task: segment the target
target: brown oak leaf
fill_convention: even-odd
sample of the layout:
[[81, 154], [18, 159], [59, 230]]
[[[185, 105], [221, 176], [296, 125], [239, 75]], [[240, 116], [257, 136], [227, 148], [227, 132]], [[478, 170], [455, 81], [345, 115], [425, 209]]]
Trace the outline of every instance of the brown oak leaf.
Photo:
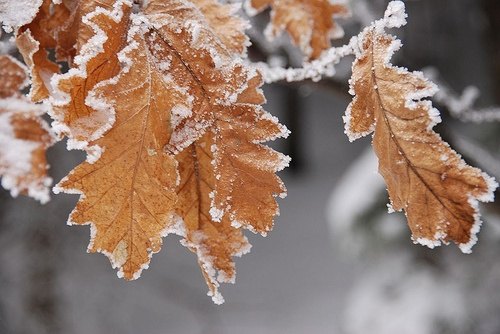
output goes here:
[[48, 166], [46, 158], [46, 151], [55, 141], [47, 123], [41, 118], [45, 111], [43, 107], [32, 103], [19, 93], [19, 89], [25, 88], [27, 81], [27, 68], [11, 57], [6, 55], [0, 57], [0, 75], [2, 79], [0, 83], [0, 175], [2, 179], [2, 186], [14, 196], [21, 194], [30, 196], [45, 204], [49, 199], [49, 187], [52, 182], [51, 178], [47, 176]]
[[[234, 282], [235, 272], [233, 257], [246, 253], [251, 247], [239, 227], [243, 226], [264, 234], [271, 229], [274, 216], [278, 213], [275, 197], [284, 194], [285, 188], [275, 172], [288, 164], [288, 158], [268, 148], [260, 143], [288, 134], [286, 128], [262, 109], [261, 105], [265, 100], [260, 89], [262, 82], [260, 74], [243, 62], [248, 39], [244, 32], [246, 24], [234, 15], [235, 6], [219, 4], [216, 0], [166, 1], [151, 0], [137, 14], [131, 15], [128, 1], [122, 1], [123, 7], [99, 7], [83, 17], [84, 24], [94, 25], [92, 30], [108, 38], [98, 38], [99, 47], [95, 47], [93, 35], [79, 48], [75, 62], [79, 67], [78, 58], [85, 58], [86, 77], [68, 77], [66, 95], [71, 99], [57, 108], [59, 125], [71, 130], [63, 133], [83, 144], [89, 153], [87, 160], [61, 181], [56, 191], [83, 194], [69, 220], [71, 224], [92, 224], [92, 238], [88, 251], [105, 253], [126, 279], [136, 279], [149, 262], [151, 255], [160, 249], [162, 236], [174, 232], [184, 237], [183, 244], [197, 254], [201, 268], [215, 303], [224, 301], [218, 291], [219, 282]], [[95, 124], [104, 124], [97, 115], [111, 115], [115, 120], [108, 121], [110, 128], [95, 132]], [[55, 80], [60, 88], [65, 78], [62, 74]], [[112, 78], [112, 71], [101, 74], [107, 68], [120, 71]], [[75, 123], [90, 127], [78, 132]], [[74, 108], [74, 102], [89, 112]], [[67, 120], [70, 114], [75, 114], [71, 124]], [[128, 37], [119, 41], [123, 34]]]
[[216, 180], [212, 165], [213, 157], [211, 150], [213, 143], [211, 134], [207, 133], [175, 157], [179, 163], [179, 173], [181, 181], [177, 189], [178, 197], [177, 214], [183, 221], [185, 228], [185, 238], [181, 243], [197, 254], [199, 264], [209, 288], [209, 294], [216, 303], [222, 303], [223, 299], [218, 290], [219, 282], [234, 282], [235, 276], [235, 267], [232, 257], [242, 255], [248, 252], [251, 246], [241, 230], [231, 226], [231, 222], [227, 218], [220, 222], [214, 222], [210, 215], [211, 201], [210, 194], [213, 190]]
[[351, 140], [355, 139], [373, 132], [373, 147], [379, 159], [379, 171], [386, 181], [392, 208], [399, 211], [404, 209], [414, 242], [432, 247], [452, 241], [459, 245], [463, 252], [471, 252], [471, 247], [477, 240], [476, 234], [479, 230], [481, 223], [478, 207], [478, 201], [487, 202], [493, 200], [493, 192], [497, 185], [493, 179], [478, 169], [467, 165], [432, 128], [436, 123], [440, 122], [439, 112], [433, 108], [431, 102], [421, 99], [431, 96], [436, 90], [435, 85], [426, 80], [420, 72], [410, 72], [405, 69], [392, 66], [388, 61], [392, 53], [400, 47], [400, 42], [375, 26], [363, 32], [361, 51], [353, 65], [353, 75], [351, 81], [351, 89], [355, 96], [346, 113], [346, 132]]
[[[242, 255], [250, 249], [249, 243], [238, 228], [242, 226], [256, 232], [265, 233], [271, 230], [274, 216], [278, 213], [275, 197], [285, 193], [285, 188], [275, 172], [288, 164], [288, 158], [259, 143], [287, 135], [287, 130], [262, 109], [261, 105], [265, 100], [259, 88], [262, 84], [261, 76], [241, 63], [240, 56], [245, 54], [248, 39], [243, 33], [245, 24], [232, 15], [235, 7], [223, 6], [212, 0], [197, 0], [190, 3], [185, 1], [151, 2], [144, 12], [154, 29], [148, 34], [149, 47], [160, 65], [162, 59], [168, 59], [167, 67], [174, 81], [192, 97], [190, 103], [172, 110], [174, 119], [172, 139], [166, 149], [173, 153], [182, 152], [175, 157], [179, 163], [180, 183], [178, 189], [179, 203], [176, 211], [185, 224], [186, 234], [183, 243], [198, 255], [199, 262], [210, 289], [209, 293], [218, 304], [223, 300], [218, 291], [219, 282], [233, 282], [235, 274], [233, 256]], [[164, 46], [160, 51], [154, 45]]]
[[[215, 115], [216, 120], [205, 134], [177, 156], [181, 181], [178, 190], [179, 201], [178, 214], [185, 222], [186, 234], [184, 244], [198, 254], [200, 264], [215, 302], [219, 303], [223, 301], [217, 289], [220, 282], [233, 282], [235, 277], [234, 263], [231, 258], [245, 254], [251, 247], [239, 228], [243, 227], [264, 235], [272, 229], [274, 218], [279, 212], [275, 197], [287, 193], [283, 183], [275, 173], [288, 165], [289, 158], [259, 143], [286, 135], [286, 129], [261, 109], [257, 109], [242, 94], [234, 106]], [[261, 78], [257, 75], [253, 81], [261, 85]]]
[[137, 279], [143, 269], [147, 268], [152, 254], [159, 251], [162, 243], [162, 237], [177, 230], [172, 218], [176, 202], [175, 188], [177, 184], [176, 160], [163, 151], [163, 147], [168, 143], [170, 135], [170, 115], [167, 111], [173, 108], [172, 104], [180, 100], [175, 89], [167, 86], [162, 73], [152, 64], [142, 32], [138, 30], [129, 35], [128, 46], [118, 55], [126, 64], [115, 79], [99, 87], [96, 95], [103, 99], [103, 108], [109, 107], [107, 103], [112, 99], [116, 120], [113, 127], [100, 138], [89, 143], [89, 145], [99, 147], [102, 153], [96, 161], [89, 159], [77, 167], [61, 182], [55, 190], [82, 194], [79, 202], [70, 216], [69, 223], [83, 225], [92, 224], [91, 240], [88, 250], [92, 252], [100, 252], [108, 256], [113, 266], [119, 269], [118, 275], [127, 279]]
[[55, 34], [62, 24], [67, 19], [68, 13], [63, 4], [54, 5], [51, 0], [44, 0], [38, 12], [33, 21], [21, 27], [17, 33], [16, 38], [16, 43], [20, 52], [29, 68], [32, 79], [32, 86], [29, 96], [33, 102], [39, 102], [49, 97], [50, 85], [51, 76], [60, 71], [59, 65], [48, 59], [48, 50], [56, 47]]
[[0, 55], [0, 98], [5, 98], [20, 95], [20, 90], [21, 90], [29, 85], [28, 75], [29, 75], [28, 71], [25, 65], [24, 65], [11, 56], [5, 55]]
[[334, 20], [335, 17], [344, 16], [349, 12], [346, 6], [342, 4], [334, 4], [329, 0], [247, 0], [247, 7], [250, 13], [262, 11], [268, 7], [272, 8], [270, 25], [266, 29], [266, 34], [271, 39], [277, 37], [284, 29], [288, 32], [293, 42], [300, 47], [300, 48], [309, 59], [317, 59], [324, 50], [328, 49], [331, 45], [330, 40], [336, 38], [343, 36], [343, 31]]
[[[78, 37], [78, 42], [74, 39], [75, 48], [72, 52], [67, 45], [64, 52], [70, 54], [74, 51], [80, 56], [73, 62], [75, 66], [66, 73], [58, 75], [53, 79], [55, 92], [52, 98], [53, 107], [50, 114], [55, 121], [53, 126], [58, 134], [68, 136], [70, 140], [69, 146], [81, 147], [80, 142], [91, 141], [100, 137], [105, 130], [109, 129], [114, 120], [114, 116], [109, 109], [97, 110], [89, 105], [88, 101], [94, 97], [93, 89], [100, 83], [115, 77], [120, 69], [117, 53], [121, 51], [126, 41], [131, 5], [128, 1], [119, 1], [111, 0], [99, 1], [80, 1], [72, 13], [72, 19], [68, 22], [79, 22], [75, 29], [67, 27], [65, 38], [58, 34], [58, 45], [64, 45], [61, 40], [69, 45], [69, 31]], [[74, 55], [69, 57], [73, 59]]]

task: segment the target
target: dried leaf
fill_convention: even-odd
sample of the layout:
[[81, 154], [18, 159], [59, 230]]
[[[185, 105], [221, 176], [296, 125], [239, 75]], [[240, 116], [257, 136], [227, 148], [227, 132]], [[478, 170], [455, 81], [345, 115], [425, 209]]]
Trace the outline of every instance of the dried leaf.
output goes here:
[[[242, 226], [254, 232], [265, 235], [272, 229], [274, 217], [280, 213], [275, 197], [283, 197], [287, 194], [281, 179], [274, 174], [287, 166], [290, 158], [259, 143], [287, 136], [289, 131], [265, 111], [247, 103], [244, 96], [239, 96], [238, 104], [228, 110], [216, 115], [217, 119], [212, 128], [214, 144], [211, 148], [214, 154], [213, 169], [216, 179], [212, 201], [211, 215], [216, 222], [224, 217], [228, 218], [233, 226], [238, 227]], [[251, 82], [261, 84], [261, 78], [258, 74]]]
[[144, 11], [145, 19], [151, 25], [146, 39], [159, 67], [166, 69], [177, 87], [182, 87], [189, 95], [189, 100], [173, 110], [173, 123], [174, 131], [168, 149], [174, 154], [188, 146], [201, 135], [214, 121], [214, 110], [224, 108], [234, 103], [238, 95], [247, 90], [247, 95], [254, 94], [257, 105], [263, 102], [263, 96], [246, 88], [251, 75], [243, 64], [241, 57], [246, 53], [247, 37], [243, 32], [246, 26], [244, 22], [233, 15], [236, 6], [220, 5], [216, 0], [197, 0], [193, 1], [173, 0], [168, 2], [160, 1], [150, 1]]
[[33, 102], [39, 102], [49, 97], [50, 83], [50, 79], [52, 75], [59, 72], [60, 68], [57, 64], [48, 59], [48, 49], [55, 48], [56, 44], [54, 37], [61, 24], [66, 19], [65, 13], [60, 9], [62, 5], [53, 5], [50, 0], [44, 0], [44, 1], [33, 21], [28, 24], [21, 27], [16, 36], [16, 43], [18, 48], [30, 70], [32, 81], [32, 86], [29, 96]]
[[177, 176], [175, 159], [164, 152], [163, 147], [168, 143], [170, 135], [168, 110], [172, 108], [172, 103], [178, 100], [175, 90], [166, 88], [161, 73], [152, 66], [143, 36], [139, 33], [131, 33], [128, 46], [118, 56], [127, 64], [115, 80], [99, 87], [98, 94], [103, 100], [112, 98], [116, 119], [114, 126], [101, 138], [90, 142], [91, 146], [99, 147], [102, 154], [96, 162], [88, 161], [81, 164], [59, 183], [57, 191], [82, 194], [79, 202], [70, 216], [69, 224], [92, 225], [91, 240], [88, 250], [92, 252], [100, 252], [108, 256], [114, 268], [119, 268], [119, 276], [128, 279], [137, 279], [143, 269], [147, 268], [152, 254], [159, 251], [162, 243], [162, 237], [176, 230], [171, 218], [175, 209]]
[[92, 141], [100, 137], [105, 130], [109, 129], [114, 120], [114, 116], [109, 109], [97, 110], [88, 105], [94, 97], [93, 89], [100, 83], [115, 77], [120, 70], [118, 54], [125, 44], [129, 22], [131, 6], [128, 2], [111, 0], [99, 1], [82, 1], [73, 13], [73, 22], [77, 21], [74, 16], [78, 17], [79, 21], [77, 32], [78, 40], [75, 51], [79, 56], [74, 63], [75, 67], [64, 74], [57, 75], [53, 80], [55, 92], [51, 114], [55, 121], [53, 125], [58, 135], [67, 135], [70, 139], [69, 146], [81, 147], [80, 142]]
[[[162, 236], [174, 232], [184, 237], [183, 244], [198, 255], [200, 265], [215, 303], [224, 301], [217, 290], [220, 282], [234, 281], [235, 271], [232, 257], [242, 255], [251, 248], [239, 227], [243, 226], [264, 234], [272, 228], [272, 221], [278, 210], [275, 197], [286, 192], [275, 172], [288, 164], [288, 158], [260, 144], [264, 142], [287, 134], [287, 130], [261, 108], [264, 98], [259, 88], [262, 84], [261, 76], [242, 61], [249, 40], [243, 32], [247, 24], [234, 16], [235, 6], [223, 5], [214, 0], [174, 1], [152, 1], [139, 14], [130, 15], [130, 2], [124, 1], [110, 9], [97, 9], [84, 16], [83, 23], [91, 25], [99, 38], [92, 36], [79, 48], [73, 72], [86, 68], [86, 76], [61, 76], [56, 79], [58, 90], [71, 99], [55, 107], [59, 124], [70, 138], [77, 141], [90, 153], [86, 162], [79, 166], [61, 182], [57, 191], [83, 194], [69, 220], [76, 224], [92, 224], [92, 239], [88, 250], [105, 253], [126, 279], [136, 278], [147, 265], [152, 254], [160, 249]], [[104, 119], [97, 115], [108, 115], [117, 120]], [[110, 129], [97, 128], [108, 122]], [[140, 171], [140, 179], [133, 176], [135, 170]], [[118, 38], [126, 33], [127, 42]], [[113, 78], [111, 69], [120, 71]]]
[[5, 98], [18, 95], [20, 90], [28, 86], [29, 82], [28, 77], [28, 72], [25, 66], [14, 58], [7, 55], [0, 55], [0, 98]]
[[290, 35], [293, 42], [300, 47], [300, 48], [309, 59], [317, 59], [321, 54], [325, 50], [331, 46], [330, 42], [331, 38], [338, 38], [343, 36], [343, 30], [336, 23], [333, 18], [347, 15], [349, 11], [345, 5], [341, 4], [334, 4], [329, 0], [247, 0], [247, 6], [252, 7], [249, 11], [250, 13], [262, 11], [268, 7], [272, 8], [270, 25], [266, 29], [266, 33], [269, 38], [272, 39], [279, 35], [283, 30], [287, 30]]
[[426, 80], [420, 72], [409, 72], [405, 69], [392, 66], [389, 62], [390, 57], [394, 51], [400, 47], [400, 42], [393, 37], [384, 33], [375, 26], [365, 31], [362, 41], [361, 51], [353, 66], [353, 76], [351, 80], [351, 88], [355, 96], [347, 111], [346, 122], [346, 132], [351, 140], [374, 132], [373, 145], [379, 160], [379, 170], [387, 183], [392, 209], [397, 210], [404, 210], [415, 242], [432, 247], [452, 241], [458, 244], [463, 252], [468, 252], [477, 239], [476, 234], [479, 230], [481, 223], [478, 207], [478, 201], [487, 202], [493, 200], [493, 192], [497, 185], [493, 179], [478, 169], [469, 166], [431, 128], [440, 121], [438, 110], [432, 108], [431, 102], [421, 99], [432, 95], [436, 90], [436, 86]]
[[[218, 282], [233, 282], [235, 277], [234, 263], [230, 257], [239, 256], [249, 251], [250, 246], [239, 228], [243, 227], [259, 233], [265, 234], [272, 229], [274, 217], [280, 212], [274, 197], [285, 194], [286, 189], [275, 173], [288, 165], [288, 158], [258, 143], [286, 135], [286, 129], [266, 113], [245, 100], [244, 96], [240, 96], [237, 104], [215, 115], [217, 119], [203, 136], [177, 156], [181, 180], [178, 190], [179, 199], [178, 215], [183, 218], [186, 226], [186, 239], [184, 243], [198, 255], [201, 266], [215, 302], [220, 304], [223, 300], [217, 290]], [[260, 76], [256, 76], [249, 86], [261, 84]]]
[[11, 57], [7, 56], [0, 56], [0, 75], [2, 79], [0, 86], [0, 174], [2, 178], [2, 186], [11, 192], [11, 195], [15, 197], [19, 194], [27, 195], [36, 199], [43, 203], [49, 201], [49, 189], [52, 179], [47, 176], [48, 166], [45, 155], [47, 150], [55, 141], [47, 123], [40, 117], [46, 112], [42, 106], [33, 104], [17, 92], [27, 84], [27, 68]]
[[218, 290], [219, 282], [234, 282], [235, 276], [235, 267], [232, 257], [242, 255], [248, 252], [251, 246], [241, 230], [233, 227], [228, 219], [215, 223], [210, 215], [211, 201], [210, 194], [213, 190], [216, 180], [212, 165], [213, 157], [211, 150], [213, 142], [209, 131], [203, 137], [179, 154], [176, 158], [179, 163], [179, 173], [181, 181], [177, 189], [179, 201], [177, 207], [177, 215], [183, 220], [185, 227], [185, 237], [183, 244], [197, 254], [199, 263], [209, 288], [209, 295], [213, 297], [214, 301], [219, 304], [224, 301]]

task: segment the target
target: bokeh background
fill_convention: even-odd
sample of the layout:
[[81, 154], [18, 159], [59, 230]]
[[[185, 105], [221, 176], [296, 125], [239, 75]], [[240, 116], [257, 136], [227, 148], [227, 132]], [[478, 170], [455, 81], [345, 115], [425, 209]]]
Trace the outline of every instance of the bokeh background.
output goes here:
[[[318, 83], [306, 82], [299, 84], [278, 83], [266, 86], [267, 108], [292, 130], [291, 138], [272, 144], [293, 157], [293, 165], [281, 174], [288, 188], [289, 196], [281, 202], [281, 214], [272, 233], [266, 238], [249, 234], [253, 248], [251, 253], [237, 260], [237, 283], [221, 287], [226, 303], [221, 306], [212, 304], [194, 255], [179, 244], [177, 237], [167, 237], [162, 251], [154, 256], [150, 267], [138, 281], [126, 282], [118, 278], [104, 255], [86, 255], [89, 227], [66, 227], [66, 220], [78, 196], [56, 195], [47, 206], [23, 197], [12, 199], [6, 191], [0, 191], [0, 333], [143, 334], [245, 334], [298, 333], [393, 334], [500, 333], [500, 212], [498, 204], [483, 205], [484, 225], [472, 255], [464, 255], [454, 246], [431, 250], [413, 244], [402, 214], [387, 214], [387, 195], [367, 138], [350, 144], [343, 132], [342, 116], [350, 99], [347, 87], [352, 57], [338, 65], [336, 77]], [[460, 100], [471, 110], [462, 92], [473, 92], [472, 85], [481, 91], [473, 107], [481, 113], [481, 108], [500, 104], [500, 2], [496, 0], [407, 0], [408, 25], [394, 32], [403, 40], [404, 48], [395, 55], [394, 63], [416, 70], [424, 69]], [[443, 97], [434, 103], [442, 112], [443, 123], [436, 128], [469, 162], [500, 178], [500, 127], [498, 122], [462, 122]], [[352, 0], [353, 18], [341, 21], [347, 36], [335, 44], [340, 45], [372, 20], [382, 16], [388, 1]], [[256, 46], [249, 52], [255, 60], [279, 61], [296, 67], [301, 56], [287, 46], [285, 37], [271, 54], [265, 52], [259, 36], [268, 12], [254, 18]], [[50, 150], [51, 175], [56, 182], [84, 158], [80, 151], [67, 152], [63, 141]]]

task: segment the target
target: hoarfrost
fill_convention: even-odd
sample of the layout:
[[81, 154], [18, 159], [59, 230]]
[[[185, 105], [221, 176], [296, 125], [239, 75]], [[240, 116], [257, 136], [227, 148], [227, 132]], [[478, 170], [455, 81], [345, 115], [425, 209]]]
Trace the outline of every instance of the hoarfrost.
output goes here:
[[[49, 187], [53, 180], [49, 177], [44, 177], [40, 179], [30, 179], [33, 166], [32, 155], [34, 151], [40, 148], [41, 143], [17, 138], [11, 123], [11, 117], [15, 114], [23, 114], [42, 115], [45, 111], [44, 105], [34, 105], [28, 100], [11, 97], [12, 98], [0, 99], [0, 110], [4, 110], [0, 115], [0, 174], [2, 177], [2, 186], [11, 193], [12, 197], [17, 197], [21, 192], [26, 191], [29, 196], [39, 201], [43, 204], [50, 200], [49, 191]], [[39, 124], [51, 135], [49, 128], [42, 123]]]
[[461, 95], [460, 95], [455, 92], [445, 83], [440, 79], [437, 70], [433, 68], [424, 68], [424, 73], [439, 85], [439, 89], [433, 97], [436, 102], [445, 106], [453, 117], [455, 117], [465, 122], [481, 123], [486, 122], [500, 122], [500, 107], [496, 106], [481, 108], [477, 108], [474, 106], [480, 95], [479, 89], [474, 86], [469, 86], [464, 89]]
[[31, 22], [35, 17], [38, 12], [43, 0], [0, 0], [0, 21], [4, 30], [8, 33], [14, 32], [13, 30]]

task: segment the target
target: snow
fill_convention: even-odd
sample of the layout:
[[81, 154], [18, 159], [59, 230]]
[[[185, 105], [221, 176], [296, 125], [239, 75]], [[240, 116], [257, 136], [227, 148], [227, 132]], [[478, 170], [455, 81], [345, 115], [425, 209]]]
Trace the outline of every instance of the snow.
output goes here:
[[445, 276], [434, 273], [433, 268], [415, 265], [415, 260], [404, 254], [386, 254], [386, 259], [371, 266], [372, 271], [363, 273], [358, 279], [355, 287], [347, 298], [344, 326], [344, 333], [349, 334], [374, 333], [395, 334], [403, 333], [408, 334], [434, 333], [438, 322], [443, 322], [451, 326], [450, 333], [457, 333], [466, 326], [468, 317], [467, 302], [463, 291], [464, 287]]
[[371, 147], [367, 147], [345, 172], [339, 183], [336, 184], [328, 202], [326, 214], [333, 230], [336, 234], [343, 235], [343, 242], [350, 247], [360, 246], [363, 242], [358, 240], [354, 241], [346, 237], [351, 234], [348, 232], [353, 229], [357, 222], [359, 213], [367, 210], [377, 202], [380, 191], [386, 187], [383, 178], [377, 173], [378, 164], [378, 160]]
[[[213, 202], [209, 212], [211, 217], [213, 221], [217, 222], [221, 222], [225, 212], [224, 211], [224, 210], [218, 208], [213, 205]], [[211, 193], [212, 199], [214, 196], [214, 192]]]
[[433, 237], [433, 239], [427, 239], [422, 237], [416, 238], [414, 239], [414, 243], [426, 246], [431, 249], [435, 248], [436, 247], [441, 246], [442, 242], [446, 243], [445, 238], [447, 237], [446, 233], [445, 233], [441, 231], [437, 231]]
[[400, 1], [391, 1], [388, 6], [384, 14], [384, 18], [379, 25], [385, 28], [398, 28], [407, 24], [406, 17], [407, 19], [407, 15], [405, 11], [405, 7], [404, 2]]
[[339, 63], [342, 58], [349, 55], [352, 55], [354, 46], [357, 42], [356, 38], [352, 38], [348, 44], [340, 47], [333, 47], [323, 53], [320, 58], [311, 62], [305, 62], [301, 68], [294, 68], [272, 67], [266, 63], [261, 62], [256, 64], [257, 67], [263, 74], [264, 79], [266, 83], [270, 83], [285, 80], [289, 82], [302, 81], [309, 79], [317, 81], [324, 77], [332, 77], [335, 73], [334, 66]]
[[[52, 182], [51, 177], [46, 177], [40, 180], [30, 178], [32, 171], [32, 152], [40, 147], [40, 143], [15, 138], [14, 130], [11, 125], [11, 117], [16, 113], [33, 113], [38, 116], [42, 114], [46, 111], [42, 105], [35, 105], [25, 99], [10, 97], [12, 98], [0, 99], [0, 110], [4, 110], [0, 115], [0, 159], [2, 163], [0, 166], [0, 174], [2, 177], [2, 185], [6, 190], [10, 190], [11, 195], [17, 198], [21, 191], [27, 190], [29, 196], [39, 201], [43, 204], [50, 200], [49, 191], [49, 187]], [[50, 129], [46, 128], [47, 132]]]
[[31, 22], [35, 17], [39, 9], [42, 4], [43, 0], [0, 0], [0, 21], [4, 30], [9, 33], [18, 28], [22, 26]]
[[186, 106], [181, 104], [177, 104], [172, 108], [171, 113], [171, 123], [173, 128], [175, 128], [181, 123], [183, 119], [190, 117], [192, 114], [192, 106], [191, 108], [187, 107]]

